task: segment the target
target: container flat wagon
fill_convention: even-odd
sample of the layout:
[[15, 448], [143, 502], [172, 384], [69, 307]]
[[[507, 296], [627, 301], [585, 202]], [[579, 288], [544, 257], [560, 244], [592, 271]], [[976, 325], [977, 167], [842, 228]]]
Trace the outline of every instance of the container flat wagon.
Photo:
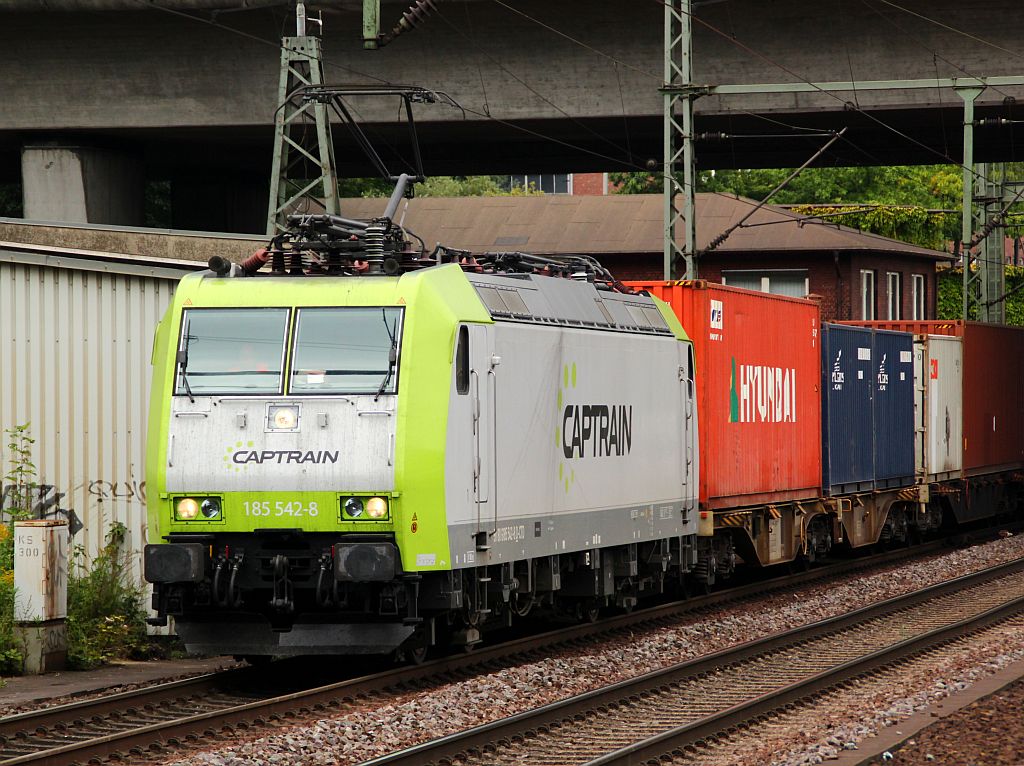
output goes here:
[[917, 413], [919, 436], [916, 448], [919, 494], [922, 507], [936, 507], [960, 524], [1011, 510], [1017, 504], [1019, 482], [1024, 466], [1024, 328], [972, 322], [939, 320], [935, 321], [880, 321], [855, 323], [864, 326], [915, 333], [915, 362], [918, 390]]

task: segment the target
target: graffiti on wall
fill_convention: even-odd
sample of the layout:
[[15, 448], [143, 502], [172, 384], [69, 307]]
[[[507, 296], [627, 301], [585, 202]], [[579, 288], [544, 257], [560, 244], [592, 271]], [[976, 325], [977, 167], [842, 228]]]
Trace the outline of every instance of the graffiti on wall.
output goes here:
[[114, 482], [100, 479], [87, 482], [85, 486], [89, 495], [100, 500], [117, 499], [137, 500], [143, 504], [146, 504], [146, 481], [138, 482], [133, 480]]
[[[62, 502], [68, 493], [57, 491], [55, 485], [47, 484], [39, 484], [28, 488], [28, 495], [31, 519], [63, 519], [67, 521], [70, 533], [73, 536], [83, 528], [83, 524], [73, 509], [63, 507]], [[12, 509], [20, 493], [16, 484], [0, 484], [0, 521], [6, 522], [10, 521]]]
[[[103, 479], [88, 479], [78, 483], [65, 492], [59, 491], [54, 484], [37, 484], [29, 489], [30, 517], [36, 519], [58, 519], [67, 520], [72, 538], [84, 528], [83, 517], [102, 515], [104, 503], [115, 502], [139, 503], [144, 507], [146, 503], [146, 482], [130, 478], [122, 481]], [[17, 484], [0, 482], [0, 522], [10, 522], [11, 513], [18, 497]], [[86, 495], [86, 507], [81, 514], [66, 506], [68, 496], [84, 491]]]

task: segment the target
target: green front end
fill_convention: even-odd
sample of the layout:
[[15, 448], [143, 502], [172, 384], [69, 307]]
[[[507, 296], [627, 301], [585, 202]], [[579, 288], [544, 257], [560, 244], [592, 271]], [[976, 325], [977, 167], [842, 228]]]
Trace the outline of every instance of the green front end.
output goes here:
[[460, 269], [453, 265], [425, 269], [398, 277], [282, 277], [220, 278], [207, 273], [185, 277], [156, 333], [147, 463], [149, 542], [145, 554], [146, 578], [154, 584], [154, 605], [161, 621], [173, 616], [178, 633], [193, 651], [242, 655], [386, 652], [421, 638], [428, 611], [449, 609], [445, 577], [450, 574], [444, 487], [448, 403], [453, 385], [453, 358], [459, 324], [492, 321]]

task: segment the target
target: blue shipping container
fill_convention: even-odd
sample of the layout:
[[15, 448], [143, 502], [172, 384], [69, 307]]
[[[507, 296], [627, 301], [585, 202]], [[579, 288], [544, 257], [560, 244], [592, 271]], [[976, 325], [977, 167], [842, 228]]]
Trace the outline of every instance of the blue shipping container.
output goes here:
[[868, 329], [824, 323], [822, 331], [823, 487], [826, 494], [833, 495], [870, 490], [874, 487], [872, 393], [874, 367], [872, 363], [872, 331]]
[[873, 354], [874, 378], [873, 404], [874, 460], [875, 487], [879, 489], [906, 486], [914, 483], [915, 470], [914, 419], [913, 334], [875, 329], [874, 334]]

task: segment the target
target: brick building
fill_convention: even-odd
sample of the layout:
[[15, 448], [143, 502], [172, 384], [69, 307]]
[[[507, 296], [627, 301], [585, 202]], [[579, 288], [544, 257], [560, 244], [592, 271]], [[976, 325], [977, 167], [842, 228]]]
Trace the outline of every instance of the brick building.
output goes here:
[[[952, 260], [948, 254], [805, 217], [779, 208], [764, 205], [718, 247], [700, 258], [697, 275], [702, 279], [792, 296], [821, 295], [823, 318], [830, 320], [873, 318], [933, 319], [936, 309], [936, 267]], [[620, 279], [654, 280], [662, 277], [662, 197], [658, 195], [605, 195], [590, 196], [546, 195], [529, 197], [421, 198], [410, 200], [404, 212], [404, 224], [432, 246], [437, 242], [478, 252], [519, 250], [543, 255], [592, 254]], [[749, 213], [756, 202], [721, 194], [699, 194], [697, 201], [697, 240], [701, 248]], [[387, 201], [381, 199], [343, 200], [343, 215], [365, 219], [380, 215]]]

